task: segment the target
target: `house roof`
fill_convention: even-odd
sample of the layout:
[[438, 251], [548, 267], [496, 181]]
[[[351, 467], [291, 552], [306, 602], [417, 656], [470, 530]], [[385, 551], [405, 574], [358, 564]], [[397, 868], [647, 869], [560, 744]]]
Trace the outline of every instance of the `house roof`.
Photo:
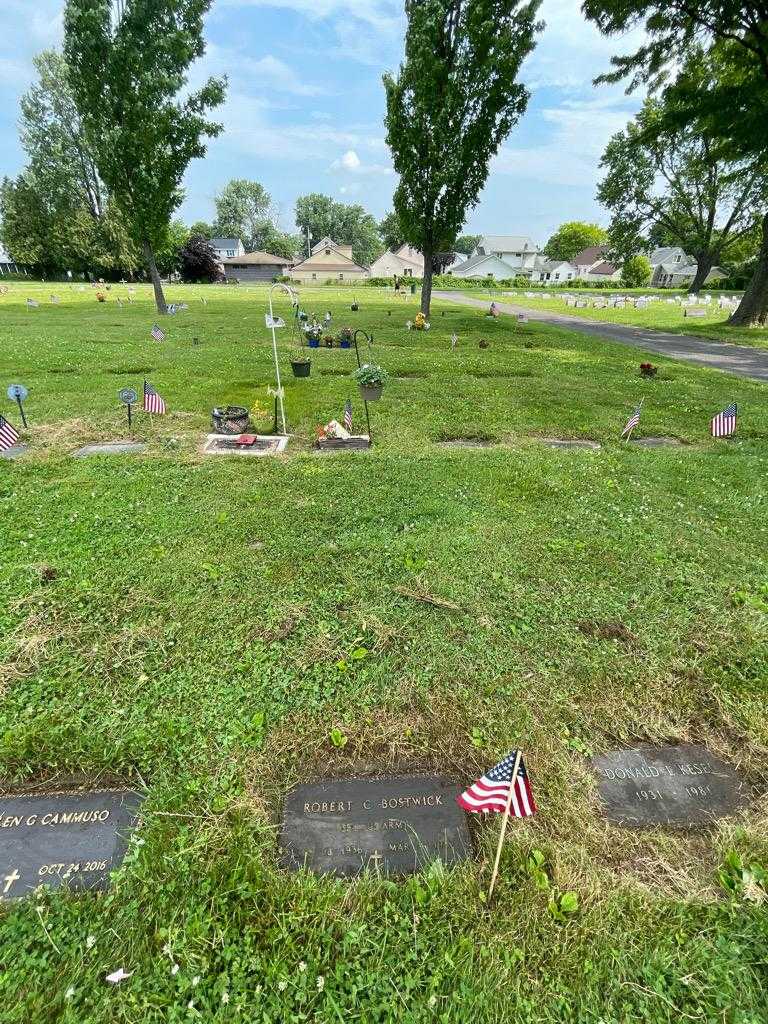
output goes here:
[[313, 255], [326, 248], [330, 248], [335, 251], [339, 251], [341, 247], [351, 249], [352, 247], [352, 242], [338, 243], [329, 237], [326, 236], [314, 245], [311, 250], [311, 254]]
[[462, 263], [460, 267], [456, 268], [454, 264], [454, 269], [460, 269], [462, 274], [475, 270], [486, 262], [492, 260], [506, 268], [509, 272], [510, 277], [516, 276], [517, 270], [505, 262], [502, 258], [498, 257], [492, 254], [478, 254], [471, 257]]
[[591, 266], [603, 259], [607, 251], [607, 245], [598, 245], [585, 248], [574, 256], [570, 261], [577, 266]]
[[588, 273], [595, 274], [599, 274], [609, 276], [615, 274], [618, 268], [612, 263], [607, 261], [603, 261], [596, 266], [592, 266]]
[[550, 272], [565, 266], [568, 267], [573, 267], [569, 260], [537, 260], [534, 269], [538, 271], [543, 271]]
[[242, 245], [242, 240], [235, 238], [213, 238], [208, 242], [213, 248], [220, 249], [227, 249], [232, 248], [236, 249]]
[[[293, 265], [292, 272], [300, 271], [303, 272], [315, 271], [319, 272], [334, 271], [359, 271], [365, 273], [369, 272], [369, 268], [357, 263], [352, 260], [347, 260], [342, 263], [313, 263], [310, 258]], [[343, 254], [339, 253], [339, 257], [344, 260]]]
[[690, 258], [686, 256], [683, 249], [678, 246], [673, 246], [669, 247], [660, 247], [653, 250], [650, 256], [650, 261], [652, 265], [662, 264], [670, 260], [670, 258], [676, 254], [682, 254], [688, 262]]
[[497, 252], [505, 252], [538, 251], [538, 246], [527, 236], [503, 235], [486, 235], [481, 237], [477, 247], [478, 252], [488, 255]]
[[265, 252], [261, 251], [256, 251], [251, 253], [247, 253], [241, 256], [230, 257], [222, 261], [224, 266], [259, 265], [277, 265], [288, 266], [293, 262], [289, 259]]

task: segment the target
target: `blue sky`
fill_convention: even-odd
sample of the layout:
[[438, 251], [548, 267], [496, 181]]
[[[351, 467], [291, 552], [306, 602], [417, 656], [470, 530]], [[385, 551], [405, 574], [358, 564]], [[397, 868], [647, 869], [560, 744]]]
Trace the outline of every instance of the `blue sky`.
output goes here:
[[[221, 137], [210, 144], [207, 157], [191, 165], [186, 178], [186, 198], [180, 214], [188, 222], [213, 216], [213, 196], [231, 177], [248, 177], [262, 182], [272, 196], [284, 228], [292, 230], [295, 197], [314, 190], [348, 202], [360, 202], [379, 218], [389, 209], [396, 181], [384, 140], [382, 72], [396, 69], [401, 58], [404, 23], [401, 0], [216, 0], [206, 22], [207, 54], [193, 69], [192, 85], [212, 74], [229, 75], [228, 99], [216, 116], [226, 127]], [[630, 50], [637, 39], [604, 40], [582, 17], [577, 0], [544, 0], [540, 16], [548, 23], [520, 76], [532, 93], [528, 110], [493, 162], [487, 186], [467, 221], [466, 231], [528, 234], [542, 243], [563, 220], [586, 219], [605, 223], [605, 214], [594, 200], [599, 158], [607, 140], [638, 109], [639, 97], [625, 97], [622, 87], [592, 87], [592, 79], [607, 67], [611, 53]], [[25, 163], [17, 138], [18, 99], [32, 78], [31, 56], [61, 42], [62, 0], [3, 0], [3, 31], [0, 48], [0, 174], [16, 175]]]

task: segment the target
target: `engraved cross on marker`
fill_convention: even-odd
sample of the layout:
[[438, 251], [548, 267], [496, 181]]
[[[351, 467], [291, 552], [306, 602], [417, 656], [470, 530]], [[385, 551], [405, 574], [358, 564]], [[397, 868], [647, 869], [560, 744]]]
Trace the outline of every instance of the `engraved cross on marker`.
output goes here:
[[383, 860], [382, 856], [377, 849], [371, 854], [369, 856], [369, 861], [374, 861], [374, 866], [377, 871], [379, 870], [379, 861]]
[[15, 881], [19, 880], [20, 876], [17, 870], [15, 867], [12, 873], [4, 877], [3, 882], [4, 880], [5, 884], [3, 891], [3, 895], [7, 893], [12, 885]]

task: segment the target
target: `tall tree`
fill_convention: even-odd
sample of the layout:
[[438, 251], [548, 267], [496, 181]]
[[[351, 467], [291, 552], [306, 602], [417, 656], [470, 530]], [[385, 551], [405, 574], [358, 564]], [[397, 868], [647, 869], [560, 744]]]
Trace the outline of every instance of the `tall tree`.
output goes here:
[[674, 127], [667, 125], [663, 100], [648, 98], [638, 116], [610, 140], [600, 164], [606, 173], [598, 188], [597, 198], [611, 212], [611, 249], [621, 260], [648, 246], [645, 239], [651, 228], [663, 231], [664, 237], [695, 258], [698, 266], [690, 290], [697, 293], [713, 267], [727, 260], [733, 247], [754, 231], [755, 211], [768, 204], [768, 162], [762, 163], [757, 159], [728, 159], [710, 140], [697, 121]]
[[435, 254], [452, 250], [458, 234], [487, 179], [490, 160], [525, 110], [530, 94], [516, 79], [522, 62], [534, 47], [534, 36], [543, 26], [535, 20], [540, 0], [404, 0], [407, 19], [405, 59], [396, 77], [385, 74], [387, 140], [400, 181], [394, 195], [394, 206], [407, 241], [424, 254], [424, 270], [421, 300], [421, 312], [429, 316]]
[[390, 211], [379, 223], [379, 233], [383, 243], [388, 251], [395, 251], [403, 245], [405, 240], [396, 211]]
[[479, 243], [482, 235], [465, 234], [459, 236], [456, 240], [453, 247], [454, 251], [470, 257]]
[[596, 224], [578, 221], [562, 223], [555, 233], [550, 237], [543, 250], [544, 254], [551, 260], [570, 260], [585, 248], [605, 244], [608, 240], [608, 233]]
[[[677, 105], [676, 122], [697, 118], [713, 144], [736, 156], [766, 158], [768, 151], [765, 111], [768, 107], [768, 14], [764, 0], [703, 0], [695, 5], [686, 0], [584, 0], [582, 10], [605, 35], [621, 35], [641, 25], [646, 29], [642, 45], [633, 53], [612, 58], [613, 70], [599, 77], [596, 82], [615, 82], [628, 77], [630, 90], [648, 82], [654, 88], [668, 82], [665, 90], [668, 106]], [[752, 281], [747, 286], [743, 300], [729, 322], [738, 326], [761, 325], [768, 322], [768, 210], [761, 210], [763, 235]], [[694, 88], [696, 81], [683, 73], [673, 80], [678, 64], [682, 66], [695, 43], [709, 48], [709, 57], [716, 66], [716, 80], [706, 92]]]
[[222, 126], [206, 119], [206, 112], [224, 101], [225, 81], [210, 78], [200, 90], [184, 95], [189, 66], [204, 53], [203, 20], [213, 0], [75, 0], [66, 0], [64, 17], [65, 55], [76, 104], [99, 175], [125, 216], [136, 241], [140, 246], [153, 284], [158, 312], [165, 313], [167, 309], [154, 253], [165, 243], [172, 215], [182, 201], [182, 178], [191, 159], [205, 155], [204, 139], [218, 135]]
[[33, 58], [38, 77], [21, 99], [20, 140], [29, 164], [15, 182], [7, 182], [3, 194], [5, 244], [19, 261], [36, 264], [47, 270], [65, 267], [102, 273], [120, 269], [131, 271], [137, 266], [137, 252], [125, 228], [125, 224], [98, 174], [72, 94], [63, 57], [57, 51], [46, 51]]
[[266, 225], [271, 225], [271, 198], [269, 194], [259, 182], [246, 179], [232, 179], [215, 198], [216, 216], [214, 224], [214, 234], [218, 237], [241, 238], [248, 252], [260, 248], [256, 243], [258, 238], [263, 232]]
[[316, 192], [297, 198], [295, 209], [296, 226], [300, 229], [305, 245], [307, 232], [313, 245], [325, 237], [329, 237], [339, 244], [351, 244], [353, 248], [353, 257], [360, 264], [368, 266], [384, 251], [377, 222], [361, 205], [340, 203], [329, 197]]

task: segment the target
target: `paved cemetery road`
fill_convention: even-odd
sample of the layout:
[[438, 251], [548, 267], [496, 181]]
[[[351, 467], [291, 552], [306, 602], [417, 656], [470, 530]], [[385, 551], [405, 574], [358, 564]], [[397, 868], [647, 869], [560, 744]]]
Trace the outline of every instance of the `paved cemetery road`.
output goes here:
[[[495, 301], [501, 313], [513, 314], [526, 313], [531, 320], [596, 336], [647, 351], [652, 351], [674, 359], [680, 359], [733, 374], [768, 383], [768, 351], [687, 335], [682, 335], [602, 321], [594, 321], [564, 314]], [[460, 304], [487, 309], [491, 300], [473, 298], [457, 292], [435, 291], [433, 296]]]

